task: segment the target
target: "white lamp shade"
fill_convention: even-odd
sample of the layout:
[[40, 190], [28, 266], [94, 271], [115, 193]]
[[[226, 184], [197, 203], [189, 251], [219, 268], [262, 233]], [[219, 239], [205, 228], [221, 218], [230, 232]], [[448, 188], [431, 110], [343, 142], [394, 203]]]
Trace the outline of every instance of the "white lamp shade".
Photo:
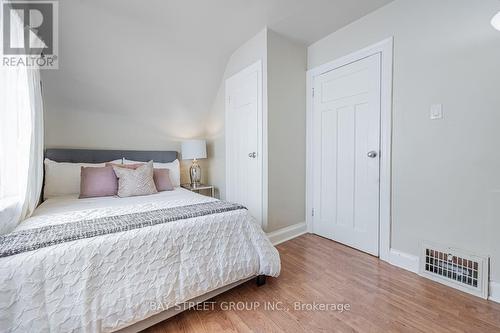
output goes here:
[[498, 13], [492, 18], [491, 23], [492, 25], [495, 29], [500, 30], [500, 12]]
[[207, 157], [206, 146], [206, 141], [204, 140], [188, 140], [182, 142], [182, 159], [200, 159], [205, 158]]

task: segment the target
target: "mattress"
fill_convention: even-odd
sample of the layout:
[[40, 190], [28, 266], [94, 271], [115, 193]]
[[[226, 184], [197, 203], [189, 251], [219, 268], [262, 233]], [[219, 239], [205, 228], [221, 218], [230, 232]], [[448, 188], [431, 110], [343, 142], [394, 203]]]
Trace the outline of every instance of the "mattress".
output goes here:
[[[47, 332], [51, 331], [108, 332], [120, 329], [147, 318], [164, 310], [234, 282], [256, 275], [278, 276], [280, 271], [279, 255], [255, 220], [246, 209], [202, 216], [121, 232], [67, 242], [6, 257], [0, 259], [0, 326], [3, 332]], [[175, 190], [142, 197], [120, 198], [115, 197], [78, 199], [75, 195], [48, 199], [35, 212], [33, 216], [20, 224], [16, 230], [24, 230], [62, 223], [73, 223], [78, 221], [196, 204], [217, 200], [179, 188]]]

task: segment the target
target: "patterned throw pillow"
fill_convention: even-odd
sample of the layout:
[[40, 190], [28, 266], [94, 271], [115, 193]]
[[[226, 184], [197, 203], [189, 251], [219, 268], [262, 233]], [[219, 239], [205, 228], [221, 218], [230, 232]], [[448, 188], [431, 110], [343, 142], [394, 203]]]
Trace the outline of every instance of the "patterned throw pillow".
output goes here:
[[[154, 168], [154, 173], [153, 177], [156, 188], [158, 192], [165, 191], [170, 191], [174, 190], [170, 176], [170, 169], [160, 169]], [[132, 169], [136, 169], [139, 167], [144, 165], [144, 163], [128, 164], [123, 164], [105, 163], [106, 167], [118, 167]], [[155, 165], [153, 162], [153, 167]]]
[[132, 169], [113, 166], [114, 171], [119, 180], [118, 183], [118, 197], [125, 197], [147, 195], [157, 193], [153, 177], [153, 160], [135, 169]]

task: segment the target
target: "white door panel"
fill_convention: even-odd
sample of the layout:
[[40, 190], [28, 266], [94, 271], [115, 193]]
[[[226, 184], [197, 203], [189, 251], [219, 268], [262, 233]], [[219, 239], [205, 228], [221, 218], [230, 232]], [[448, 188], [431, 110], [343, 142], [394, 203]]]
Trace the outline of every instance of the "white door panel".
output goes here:
[[[380, 55], [377, 54], [318, 76], [314, 80], [314, 116], [313, 152], [314, 203], [315, 213], [313, 227], [315, 233], [378, 256], [379, 202], [379, 164], [380, 138]], [[372, 150], [378, 155], [371, 159], [367, 154]]]
[[262, 222], [262, 181], [261, 142], [262, 128], [261, 124], [262, 104], [262, 72], [260, 62], [243, 70], [226, 81], [226, 192], [227, 200], [243, 204], [258, 221]]

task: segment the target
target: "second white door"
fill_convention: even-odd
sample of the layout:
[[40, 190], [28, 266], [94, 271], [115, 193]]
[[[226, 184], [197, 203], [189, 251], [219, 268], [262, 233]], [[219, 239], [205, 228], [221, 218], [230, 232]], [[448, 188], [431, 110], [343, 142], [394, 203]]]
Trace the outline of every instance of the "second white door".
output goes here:
[[379, 177], [380, 126], [381, 62], [380, 54], [376, 54], [314, 77], [313, 120], [314, 125], [313, 140], [313, 203], [314, 209], [313, 232], [320, 235], [377, 256], [379, 252]]
[[245, 205], [253, 216], [262, 224], [262, 208], [263, 204], [262, 189], [262, 111], [262, 66], [260, 61], [243, 70], [226, 80], [226, 196], [227, 200]]

